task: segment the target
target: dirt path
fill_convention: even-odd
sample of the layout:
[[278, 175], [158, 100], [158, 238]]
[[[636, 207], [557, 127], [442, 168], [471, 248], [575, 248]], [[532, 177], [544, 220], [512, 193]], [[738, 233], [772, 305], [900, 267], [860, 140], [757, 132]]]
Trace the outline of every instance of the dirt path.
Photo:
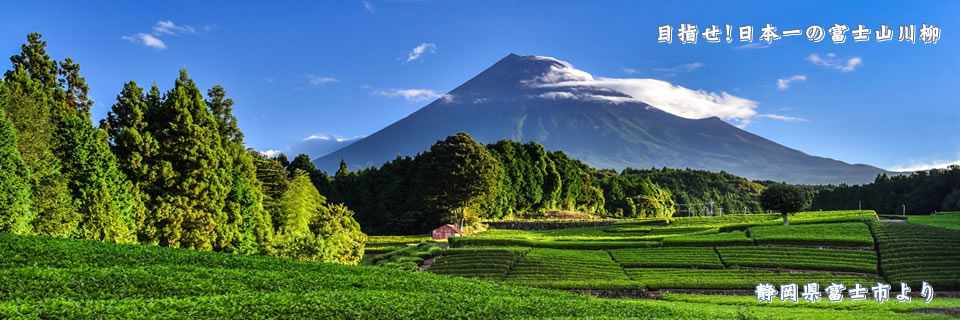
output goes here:
[[427, 270], [431, 267], [438, 257], [434, 257], [424, 260], [424, 262], [419, 267], [419, 271], [422, 272]]

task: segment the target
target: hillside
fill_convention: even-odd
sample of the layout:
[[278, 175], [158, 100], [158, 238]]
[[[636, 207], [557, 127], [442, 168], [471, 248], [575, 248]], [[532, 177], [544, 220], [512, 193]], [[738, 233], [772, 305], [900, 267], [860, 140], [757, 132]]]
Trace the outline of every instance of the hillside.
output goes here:
[[439, 99], [385, 128], [350, 145], [315, 160], [318, 167], [329, 172], [335, 172], [342, 157], [352, 169], [381, 165], [399, 155], [412, 155], [425, 150], [437, 140], [463, 130], [484, 144], [503, 139], [540, 142], [549, 150], [560, 150], [594, 167], [614, 169], [664, 167], [725, 171], [754, 180], [769, 180], [808, 184], [845, 183], [862, 183], [871, 181], [884, 170], [866, 165], [853, 165], [831, 159], [808, 155], [738, 128], [718, 118], [687, 119], [662, 111], [655, 106], [629, 99], [626, 94], [605, 88], [582, 86], [556, 86], [560, 81], [574, 79], [593, 79], [590, 74], [573, 68], [570, 64], [551, 58], [511, 54]]
[[[543, 278], [542, 265], [560, 269], [552, 278], [576, 276], [579, 269], [600, 272], [625, 280], [635, 272], [623, 273], [603, 250], [532, 249], [516, 268], [533, 271], [523, 278], [517, 277], [506, 284], [426, 273], [406, 272], [377, 267], [361, 267], [289, 260], [271, 257], [238, 255], [138, 245], [120, 245], [98, 242], [0, 233], [0, 314], [0, 318], [44, 319], [51, 318], [89, 319], [118, 318], [261, 319], [335, 318], [340, 319], [484, 319], [572, 317], [576, 318], [719, 319], [769, 318], [788, 319], [854, 318], [863, 319], [949, 319], [949, 316], [903, 313], [908, 310], [924, 307], [959, 307], [960, 299], [937, 298], [931, 304], [864, 301], [835, 304], [758, 303], [751, 297], [726, 297], [679, 294], [662, 294], [659, 300], [615, 300], [595, 298], [566, 292], [514, 285]], [[637, 256], [645, 249], [622, 249], [614, 254], [620, 262]], [[704, 270], [686, 274], [674, 274], [675, 279], [697, 282]], [[457, 270], [469, 270], [444, 257], [433, 271], [439, 273], [444, 264]], [[683, 257], [713, 254], [708, 248], [689, 248]], [[527, 248], [504, 248], [499, 256], [515, 259], [510, 253], [531, 250]], [[585, 259], [594, 261], [593, 265], [569, 264]], [[556, 231], [573, 237], [582, 231]], [[718, 262], [706, 259], [700, 262], [705, 267]], [[469, 258], [469, 249], [450, 249], [463, 253]], [[692, 219], [688, 225], [709, 220]], [[602, 279], [591, 279], [586, 282], [605, 283]], [[665, 261], [649, 257], [639, 261]], [[547, 260], [529, 260], [538, 255]], [[486, 260], [496, 264], [503, 258]], [[783, 278], [761, 278], [770, 282]], [[838, 280], [857, 278], [848, 276]]]

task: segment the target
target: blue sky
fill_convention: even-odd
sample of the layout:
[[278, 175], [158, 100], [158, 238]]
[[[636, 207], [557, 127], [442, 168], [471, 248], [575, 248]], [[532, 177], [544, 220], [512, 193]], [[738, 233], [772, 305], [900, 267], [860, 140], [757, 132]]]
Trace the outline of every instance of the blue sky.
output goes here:
[[[553, 56], [597, 77], [659, 79], [684, 88], [748, 99], [756, 116], [726, 120], [756, 134], [811, 154], [887, 168], [911, 168], [960, 161], [960, 48], [954, 31], [959, 29], [960, 3], [947, 1], [884, 3], [820, 1], [766, 2], [732, 1], [639, 2], [633, 1], [366, 1], [291, 2], [273, 6], [257, 6], [227, 2], [6, 2], [0, 5], [0, 56], [17, 54], [27, 32], [40, 31], [49, 44], [48, 51], [57, 60], [69, 56], [80, 64], [95, 100], [94, 118], [103, 118], [125, 81], [134, 80], [146, 87], [154, 81], [165, 91], [183, 66], [204, 89], [221, 83], [236, 102], [236, 112], [249, 146], [261, 150], [287, 150], [310, 136], [351, 137], [366, 136], [424, 106], [437, 94], [446, 93], [510, 53]], [[657, 43], [657, 26], [668, 24], [677, 27], [682, 23], [697, 24], [701, 29], [711, 24], [754, 25], [756, 38], [762, 25], [772, 23], [778, 30], [844, 24], [854, 28], [860, 23], [874, 30], [885, 24], [893, 28], [894, 40], [853, 42], [848, 31], [846, 44], [834, 44], [828, 38], [816, 44], [801, 36], [783, 38], [764, 48], [737, 48], [744, 43], [705, 43], [701, 37], [697, 44]], [[943, 31], [937, 45], [897, 42], [898, 25], [935, 24]], [[791, 122], [762, 115], [787, 116]], [[785, 88], [777, 87], [780, 79], [789, 80]]]

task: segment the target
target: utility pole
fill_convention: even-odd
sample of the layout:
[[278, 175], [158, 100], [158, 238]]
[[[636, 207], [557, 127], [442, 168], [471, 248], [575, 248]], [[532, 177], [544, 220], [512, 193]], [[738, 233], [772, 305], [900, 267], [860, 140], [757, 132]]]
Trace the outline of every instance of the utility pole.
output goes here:
[[862, 201], [860, 200], [858, 200], [858, 210], [862, 210]]
[[906, 217], [905, 216], [905, 204], [902, 204], [903, 211], [902, 212], [902, 216]]

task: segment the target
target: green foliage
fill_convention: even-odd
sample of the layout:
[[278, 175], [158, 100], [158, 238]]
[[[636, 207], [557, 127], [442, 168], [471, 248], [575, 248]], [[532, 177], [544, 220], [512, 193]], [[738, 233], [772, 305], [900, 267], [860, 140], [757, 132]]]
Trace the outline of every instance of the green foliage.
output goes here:
[[54, 153], [54, 125], [51, 114], [53, 103], [38, 81], [32, 79], [22, 67], [13, 72], [8, 72], [8, 81], [4, 82], [6, 116], [16, 131], [18, 151], [31, 173], [27, 180], [31, 186], [32, 210], [36, 217], [28, 231], [39, 234], [64, 237], [75, 236], [82, 216], [76, 209], [67, 185], [68, 181], [61, 171], [61, 161]]
[[874, 299], [858, 300], [844, 299], [839, 302], [826, 303], [822, 301], [815, 303], [806, 303], [802, 300], [798, 303], [774, 299], [772, 303], [760, 302], [753, 296], [713, 295], [684, 294], [676, 293], [662, 293], [658, 298], [662, 300], [681, 303], [685, 302], [692, 303], [707, 303], [725, 305], [750, 306], [758, 306], [773, 307], [769, 309], [779, 310], [782, 314], [789, 313], [799, 315], [803, 309], [820, 309], [854, 311], [864, 311], [876, 314], [887, 312], [892, 313], [889, 317], [894, 318], [909, 315], [908, 310], [923, 308], [955, 308], [960, 306], [960, 299], [954, 298], [945, 298], [938, 296], [927, 304], [921, 299], [913, 299], [909, 302], [886, 303], [880, 304]]
[[564, 249], [591, 250], [613, 249], [626, 248], [640, 248], [657, 246], [659, 244], [655, 241], [627, 241], [623, 240], [611, 241], [586, 240], [582, 241], [571, 240], [559, 241], [547, 241], [516, 239], [495, 238], [458, 237], [448, 239], [449, 243], [454, 247], [511, 246]]
[[718, 247], [717, 250], [722, 261], [729, 266], [775, 268], [833, 271], [843, 271], [873, 273], [877, 273], [877, 261], [876, 252], [869, 250], [849, 250], [827, 249], [780, 247]]
[[874, 247], [874, 240], [867, 225], [863, 223], [834, 223], [832, 224], [816, 224], [781, 226], [775, 226], [753, 227], [749, 229], [750, 237], [756, 240], [757, 244], [815, 245], [834, 246]]
[[859, 204], [865, 209], [874, 210], [881, 214], [901, 214], [905, 204], [907, 214], [928, 214], [940, 211], [960, 211], [960, 166], [951, 166], [945, 169], [934, 169], [926, 171], [918, 171], [908, 175], [900, 175], [888, 176], [884, 174], [878, 175], [873, 183], [861, 185], [850, 185], [827, 186], [816, 195], [812, 204], [812, 209], [857, 208]]
[[723, 265], [713, 248], [644, 248], [640, 249], [625, 249], [611, 250], [610, 253], [614, 260], [623, 267], [669, 267], [692, 268], [707, 268], [722, 269]]
[[489, 249], [485, 248], [451, 249], [441, 251], [439, 256], [427, 271], [433, 273], [473, 278], [478, 278], [502, 281], [518, 259], [530, 249], [526, 248], [517, 248], [505, 247]]
[[746, 237], [745, 231], [732, 231], [728, 232], [701, 234], [695, 234], [683, 235], [672, 237], [667, 237], [662, 240], [662, 246], [722, 246], [745, 245], [753, 245], [754, 241]]
[[795, 186], [786, 184], [775, 184], [766, 188], [761, 194], [760, 199], [762, 206], [766, 209], [780, 212], [782, 216], [784, 225], [788, 225], [788, 213], [798, 212], [809, 206], [809, 200], [801, 189]]
[[32, 230], [31, 224], [35, 214], [30, 208], [31, 202], [30, 169], [23, 160], [17, 148], [18, 143], [15, 128], [7, 119], [4, 110], [6, 106], [6, 91], [0, 82], [0, 232], [8, 232], [16, 234], [29, 234]]
[[297, 170], [280, 202], [280, 210], [283, 215], [277, 231], [277, 247], [278, 255], [291, 258], [348, 264], [357, 264], [363, 256], [363, 249], [367, 236], [361, 232], [359, 226], [352, 217], [353, 213], [341, 205], [325, 205], [326, 200], [314, 187], [305, 172]]
[[[422, 273], [411, 273], [380, 268], [352, 267], [255, 256], [232, 255], [155, 247], [122, 245], [0, 234], [0, 273], [7, 281], [0, 283], [0, 318], [59, 318], [82, 319], [109, 318], [188, 318], [192, 319], [301, 318], [370, 319], [428, 318], [435, 319], [551, 318], [572, 317], [581, 318], [738, 319], [738, 314], [749, 313], [761, 318], [778, 318], [789, 312], [798, 318], [912, 319], [931, 316], [888, 312], [883, 310], [908, 304], [866, 302], [879, 307], [845, 311], [821, 310], [792, 307], [788, 310], [766, 306], [720, 306], [715, 304], [671, 301], [598, 299], [556, 290], [544, 290]], [[956, 300], [937, 297], [930, 306], [956, 306]], [[756, 279], [775, 280], [760, 274]], [[710, 295], [709, 299], [720, 300], [724, 298]], [[916, 302], [910, 308], [926, 306]], [[815, 306], [832, 306], [821, 302]], [[755, 280], [747, 289], [757, 285]]]
[[[670, 191], [674, 202], [684, 205], [678, 208], [677, 215], [686, 216], [694, 216], [709, 215], [710, 201], [713, 205], [714, 215], [720, 211], [724, 214], [739, 213], [751, 213], [760, 211], [759, 194], [765, 187], [741, 177], [721, 171], [719, 173], [702, 170], [665, 168], [659, 169], [639, 169], [627, 168], [622, 171], [619, 176], [637, 176], [631, 179], [647, 179], [657, 186]], [[607, 170], [601, 170], [594, 176], [601, 180], [609, 176], [617, 176], [615, 172]]]
[[377, 255], [368, 261], [369, 265], [387, 268], [396, 269], [407, 271], [417, 271], [420, 265], [423, 261], [439, 254], [441, 250], [440, 248], [431, 244], [422, 241], [419, 245], [402, 247], [384, 254]]
[[[35, 183], [35, 207], [39, 214], [34, 226], [38, 233], [119, 242], [133, 241], [135, 196], [129, 193], [130, 187], [116, 165], [116, 160], [108, 147], [105, 133], [94, 127], [90, 119], [89, 109], [92, 104], [87, 95], [87, 85], [79, 73], [80, 67], [69, 58], [58, 64], [45, 53], [46, 44], [38, 33], [31, 33], [20, 54], [12, 57], [13, 69], [5, 73], [6, 82], [14, 87], [13, 91], [20, 96], [11, 118], [25, 134], [26, 142], [37, 143], [24, 148], [29, 162], [37, 173]], [[48, 161], [55, 158], [60, 161]]]
[[430, 181], [427, 198], [439, 208], [452, 213], [452, 220], [458, 227], [463, 228], [467, 219], [467, 208], [477, 204], [492, 197], [498, 188], [503, 171], [499, 164], [484, 147], [472, 139], [468, 134], [461, 132], [434, 144], [424, 156], [425, 179]]
[[628, 268], [624, 270], [632, 280], [642, 283], [650, 289], [669, 288], [714, 289], [754, 289], [758, 283], [771, 283], [780, 284], [818, 282], [821, 287], [826, 287], [832, 282], [843, 283], [848, 287], [853, 287], [854, 283], [874, 283], [883, 280], [877, 277], [840, 275], [823, 272], [810, 272], [798, 273], [757, 270], [729, 270], [695, 269]]
[[572, 282], [585, 281], [601, 283], [629, 280], [617, 263], [613, 261], [607, 251], [593, 250], [568, 250], [537, 248], [531, 250], [518, 261], [507, 275], [506, 282], [536, 286], [547, 285], [552, 282]]
[[960, 231], [909, 223], [878, 223], [872, 225], [873, 231], [877, 238], [881, 268], [885, 276], [893, 283], [906, 282], [917, 292], [924, 280], [929, 283], [937, 290], [960, 290], [960, 273], [957, 266], [960, 262]]
[[935, 215], [925, 216], [912, 216], [908, 218], [910, 223], [926, 225], [950, 229], [960, 230], [960, 212], [941, 212]]
[[676, 210], [676, 203], [670, 191], [654, 184], [648, 176], [634, 173], [625, 170], [622, 175], [607, 171], [602, 171], [598, 176], [597, 182], [603, 190], [606, 199], [605, 206], [606, 211], [616, 217], [643, 218], [671, 218]]

